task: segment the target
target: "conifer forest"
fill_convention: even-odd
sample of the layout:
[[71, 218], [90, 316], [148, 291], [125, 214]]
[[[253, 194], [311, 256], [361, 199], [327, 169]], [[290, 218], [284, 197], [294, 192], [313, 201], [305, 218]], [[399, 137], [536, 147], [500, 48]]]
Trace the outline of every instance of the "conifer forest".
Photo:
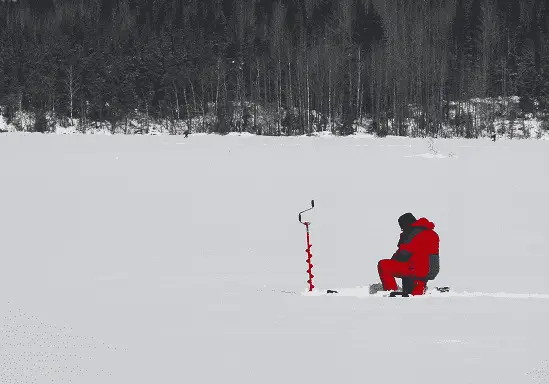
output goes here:
[[441, 136], [449, 132], [458, 137], [476, 137], [483, 132], [500, 132], [500, 122], [537, 118], [547, 130], [549, 118], [549, 5], [546, 0], [16, 0], [0, 1], [0, 109], [5, 120], [17, 126], [25, 113], [34, 116], [33, 130], [47, 131], [49, 118], [66, 125], [77, 125], [82, 131], [104, 123], [113, 131], [128, 132], [132, 120], [145, 129], [154, 121], [174, 134], [185, 131], [214, 133], [245, 132], [263, 135], [302, 135], [325, 130], [340, 135], [352, 134], [361, 126], [378, 136]]

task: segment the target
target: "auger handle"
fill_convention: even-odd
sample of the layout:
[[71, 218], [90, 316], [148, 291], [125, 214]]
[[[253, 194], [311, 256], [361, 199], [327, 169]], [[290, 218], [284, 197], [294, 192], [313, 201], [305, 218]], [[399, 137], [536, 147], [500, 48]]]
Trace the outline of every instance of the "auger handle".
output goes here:
[[308, 211], [313, 209], [314, 207], [314, 200], [311, 200], [311, 207], [305, 210], [300, 212], [298, 216], [299, 221], [303, 224], [305, 224], [306, 223], [302, 222], [302, 214]]

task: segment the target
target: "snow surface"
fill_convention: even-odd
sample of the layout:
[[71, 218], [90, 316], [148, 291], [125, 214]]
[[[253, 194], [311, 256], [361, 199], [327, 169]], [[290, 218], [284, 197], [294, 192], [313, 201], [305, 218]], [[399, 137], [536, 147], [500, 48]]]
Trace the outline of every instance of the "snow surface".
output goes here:
[[[4, 383], [263, 383], [530, 383], [547, 382], [549, 292], [547, 251], [549, 178], [549, 143], [543, 141], [435, 140], [433, 152], [427, 140], [400, 138], [273, 138], [232, 135], [158, 136], [46, 135], [8, 132], [0, 136], [0, 381]], [[456, 293], [417, 298], [383, 298], [364, 295], [367, 284], [377, 282], [377, 261], [394, 253], [399, 235], [397, 217], [406, 211], [432, 219], [441, 238], [441, 272], [432, 286], [450, 285]], [[312, 198], [316, 209], [303, 215], [311, 224], [314, 282], [319, 292], [306, 293], [305, 227], [297, 221], [298, 212], [307, 208]], [[342, 289], [341, 296], [320, 294], [324, 289]]]

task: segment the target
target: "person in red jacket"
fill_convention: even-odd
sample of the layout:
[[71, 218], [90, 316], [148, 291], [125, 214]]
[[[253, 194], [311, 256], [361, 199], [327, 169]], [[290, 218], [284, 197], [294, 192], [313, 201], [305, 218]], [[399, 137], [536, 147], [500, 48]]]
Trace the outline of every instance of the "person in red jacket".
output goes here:
[[385, 259], [378, 262], [378, 270], [384, 291], [396, 291], [398, 288], [395, 278], [401, 278], [404, 292], [414, 295], [423, 295], [426, 290], [426, 284], [428, 280], [432, 280], [438, 275], [439, 269], [439, 235], [434, 231], [435, 225], [426, 218], [421, 218], [417, 221], [412, 213], [406, 213], [398, 219], [401, 230], [402, 230], [398, 244], [398, 249], [393, 255], [391, 259]]

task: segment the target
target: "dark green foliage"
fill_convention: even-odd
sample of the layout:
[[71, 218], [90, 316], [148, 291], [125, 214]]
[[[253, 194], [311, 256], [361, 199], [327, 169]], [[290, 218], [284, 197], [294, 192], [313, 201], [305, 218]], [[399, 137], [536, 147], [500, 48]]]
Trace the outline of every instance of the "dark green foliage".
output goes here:
[[[482, 126], [490, 132], [501, 129], [494, 125], [493, 117], [508, 118], [510, 111], [496, 110], [484, 121], [477, 124], [472, 112], [450, 115], [449, 102], [494, 96], [520, 96], [518, 119], [530, 112], [540, 119], [549, 119], [549, 6], [541, 0], [447, 0], [438, 1], [359, 0], [28, 0], [0, 3], [0, 104], [8, 121], [16, 121], [17, 112], [40, 110], [34, 130], [47, 129], [43, 122], [46, 113], [65, 119], [77, 118], [81, 128], [107, 121], [114, 131], [137, 112], [146, 117], [145, 132], [151, 119], [163, 121], [166, 126], [185, 125], [193, 132], [201, 129], [224, 134], [233, 131], [291, 135], [327, 130], [343, 135], [353, 134], [356, 120], [371, 118], [374, 122], [369, 130], [378, 135], [438, 135], [443, 124], [452, 126], [461, 136], [476, 137]], [[213, 119], [199, 122], [208, 112]], [[258, 113], [270, 115], [259, 120]], [[273, 126], [264, 126], [265, 119]]]
[[250, 111], [250, 108], [246, 107], [243, 108], [242, 125], [242, 130], [245, 132], [252, 132], [253, 127], [252, 124], [252, 119], [253, 117]]
[[45, 113], [43, 110], [39, 110], [36, 114], [36, 117], [35, 122], [33, 127], [33, 131], [36, 132], [42, 133], [46, 133], [50, 131], [49, 126], [49, 124]]
[[346, 118], [343, 121], [340, 127], [339, 128], [339, 134], [343, 136], [345, 136], [352, 135], [354, 132], [354, 128], [353, 124], [354, 122], [350, 114], [347, 114]]

